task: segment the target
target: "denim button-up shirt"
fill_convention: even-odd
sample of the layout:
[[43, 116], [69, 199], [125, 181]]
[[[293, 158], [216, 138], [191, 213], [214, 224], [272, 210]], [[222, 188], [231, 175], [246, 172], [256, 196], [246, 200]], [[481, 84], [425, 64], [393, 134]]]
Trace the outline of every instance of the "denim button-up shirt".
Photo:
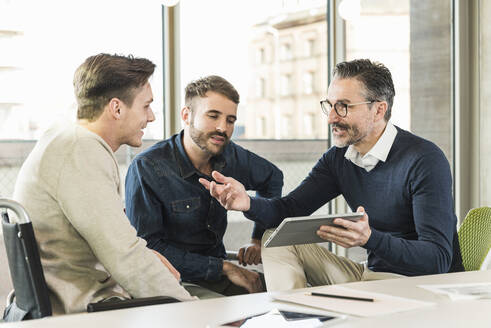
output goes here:
[[[197, 180], [201, 177], [212, 179], [198, 171], [193, 165], [185, 152], [182, 141], [183, 132], [166, 140], [159, 142], [137, 156], [129, 167], [126, 179], [126, 213], [132, 225], [137, 229], [138, 235], [147, 241], [148, 247], [162, 253], [176, 268], [184, 281], [217, 280], [221, 277], [225, 249], [222, 241], [227, 225], [227, 212]], [[256, 190], [257, 196], [268, 198], [281, 196], [283, 181], [283, 174], [275, 165], [230, 141], [221, 155], [211, 159], [214, 169], [241, 182], [247, 190]], [[260, 225], [255, 224], [252, 238], [260, 239], [264, 230]]]

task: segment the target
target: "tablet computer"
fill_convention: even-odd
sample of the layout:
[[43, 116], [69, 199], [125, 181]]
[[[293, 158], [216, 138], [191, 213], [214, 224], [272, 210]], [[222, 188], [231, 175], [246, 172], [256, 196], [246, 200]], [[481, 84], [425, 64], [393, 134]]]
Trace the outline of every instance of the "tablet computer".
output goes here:
[[337, 226], [332, 222], [336, 218], [340, 218], [353, 221], [357, 221], [362, 218], [364, 213], [357, 212], [355, 213], [337, 214], [305, 216], [301, 217], [295, 217], [285, 218], [282, 222], [271, 235], [265, 243], [264, 247], [272, 247], [325, 242], [327, 241], [319, 237], [316, 233], [320, 226], [325, 225]]

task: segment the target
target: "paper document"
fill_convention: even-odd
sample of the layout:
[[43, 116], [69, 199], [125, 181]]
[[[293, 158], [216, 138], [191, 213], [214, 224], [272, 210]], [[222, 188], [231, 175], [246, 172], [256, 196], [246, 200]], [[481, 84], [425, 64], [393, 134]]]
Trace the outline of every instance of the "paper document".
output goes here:
[[[277, 328], [318, 328], [323, 326], [325, 321], [336, 322], [345, 317], [343, 316], [330, 316], [319, 314], [314, 314], [302, 313], [285, 311], [274, 309], [268, 312], [247, 317], [234, 321], [215, 326], [213, 325], [208, 325], [207, 328], [216, 327], [231, 327], [254, 328], [274, 327]], [[301, 317], [292, 318], [291, 315], [301, 315]]]
[[295, 303], [337, 312], [358, 316], [375, 316], [416, 309], [432, 305], [435, 303], [426, 302], [405, 298], [397, 297], [385, 294], [355, 290], [350, 288], [338, 286], [326, 286], [313, 289], [312, 292], [331, 294], [356, 298], [364, 298], [373, 299], [373, 302], [326, 297], [312, 296], [310, 291], [305, 291], [301, 292], [274, 296], [277, 300]]
[[433, 285], [420, 285], [417, 287], [423, 288], [435, 293], [447, 295], [451, 300], [471, 299], [486, 298], [491, 298], [491, 282], [489, 283], [477, 283], [455, 284]]

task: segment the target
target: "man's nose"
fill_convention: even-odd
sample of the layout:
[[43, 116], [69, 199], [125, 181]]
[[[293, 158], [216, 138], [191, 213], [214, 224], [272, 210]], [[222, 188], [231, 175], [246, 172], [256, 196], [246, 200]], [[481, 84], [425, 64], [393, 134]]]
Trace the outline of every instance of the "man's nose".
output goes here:
[[341, 118], [340, 117], [337, 113], [333, 107], [329, 112], [328, 117], [328, 124], [330, 124], [334, 123], [339, 122]]
[[219, 120], [219, 121], [216, 127], [216, 130], [221, 132], [225, 132], [226, 130], [226, 120]]
[[150, 109], [147, 116], [147, 122], [151, 122], [155, 121], [155, 117], [154, 113], [152, 109]]

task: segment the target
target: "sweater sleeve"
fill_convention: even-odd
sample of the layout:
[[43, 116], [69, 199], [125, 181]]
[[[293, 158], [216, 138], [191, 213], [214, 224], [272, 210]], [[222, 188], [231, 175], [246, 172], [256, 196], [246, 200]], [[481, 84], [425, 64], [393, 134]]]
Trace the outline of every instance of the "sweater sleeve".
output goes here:
[[340, 194], [340, 190], [332, 171], [330, 158], [334, 150], [330, 150], [318, 161], [309, 174], [302, 182], [301, 184], [286, 196], [278, 199], [251, 198], [251, 205], [250, 210], [244, 213], [246, 217], [259, 223], [266, 228], [270, 228], [278, 226], [284, 218], [288, 217], [309, 215], [326, 203]]
[[452, 261], [452, 241], [457, 222], [453, 211], [452, 184], [450, 169], [447, 161], [443, 153], [438, 150], [423, 155], [415, 163], [410, 171], [408, 185], [415, 228], [418, 236], [417, 240], [410, 240], [399, 238], [372, 228], [372, 234], [364, 247], [383, 259], [396, 272], [404, 271], [413, 273], [417, 275], [443, 273], [448, 272]]
[[146, 297], [162, 295], [171, 296], [181, 300], [189, 300], [193, 299], [155, 255], [146, 246], [145, 241], [137, 237], [135, 229], [131, 226], [125, 215], [121, 199], [118, 193], [119, 173], [115, 162], [109, 151], [96, 140], [89, 138], [80, 138], [74, 147], [73, 152], [66, 157], [60, 173], [56, 196], [64, 213], [76, 231], [87, 241], [95, 255], [104, 267], [119, 284], [134, 297]]
[[[234, 169], [235, 173], [246, 189], [256, 191], [256, 196], [262, 198], [277, 198], [281, 197], [283, 182], [283, 174], [281, 170], [269, 161], [239, 146], [235, 145], [236, 157], [236, 166]], [[261, 239], [264, 232], [264, 228], [260, 223], [256, 222], [255, 223], [252, 235], [252, 239]]]

